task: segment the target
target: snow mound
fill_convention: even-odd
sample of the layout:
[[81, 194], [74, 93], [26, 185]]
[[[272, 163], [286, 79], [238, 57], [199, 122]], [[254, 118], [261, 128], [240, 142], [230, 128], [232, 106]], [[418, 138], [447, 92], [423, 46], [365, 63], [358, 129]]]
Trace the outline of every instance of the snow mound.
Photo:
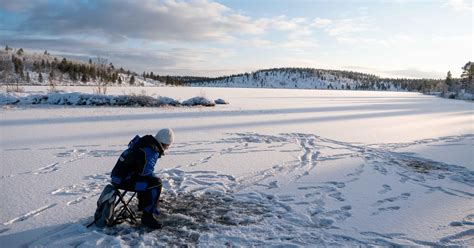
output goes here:
[[211, 106], [215, 106], [215, 103], [208, 99], [204, 97], [194, 97], [182, 102], [182, 105], [187, 106], [195, 106], [197, 105], [209, 107]]
[[230, 103], [225, 100], [221, 98], [219, 98], [214, 101], [216, 105], [217, 104], [228, 104]]
[[161, 97], [157, 97], [159, 98], [157, 99], [165, 105], [175, 106], [179, 106], [181, 103], [179, 101], [172, 98], [160, 96]]
[[179, 101], [172, 98], [161, 96], [155, 97], [144, 95], [119, 95], [121, 96], [111, 95], [90, 94], [74, 92], [72, 93], [59, 92], [43, 94], [24, 94], [0, 93], [0, 105], [11, 105], [16, 104], [20, 105], [41, 104], [57, 105], [98, 106], [136, 106], [149, 107], [172, 106], [215, 106], [214, 102], [203, 97], [194, 97], [182, 102]]
[[0, 105], [2, 105], [15, 104], [19, 102], [18, 98], [15, 95], [6, 93], [0, 93]]

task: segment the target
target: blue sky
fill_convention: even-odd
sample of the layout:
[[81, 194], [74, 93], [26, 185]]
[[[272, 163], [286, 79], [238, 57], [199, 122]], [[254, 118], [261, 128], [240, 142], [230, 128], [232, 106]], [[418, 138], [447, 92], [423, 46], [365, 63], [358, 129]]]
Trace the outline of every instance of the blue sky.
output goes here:
[[86, 60], [99, 56], [107, 58], [116, 65], [138, 71], [151, 71], [160, 74], [214, 76], [245, 72], [276, 67], [307, 67], [350, 70], [391, 77], [432, 78], [444, 78], [448, 70], [458, 77], [462, 66], [473, 59], [473, 8], [471, 0], [368, 0], [364, 1], [348, 0], [220, 0], [216, 1], [204, 0], [189, 1], [127, 0], [68, 1], [46, 0], [1, 0], [0, 5], [0, 44], [35, 51], [47, 50], [54, 55]]

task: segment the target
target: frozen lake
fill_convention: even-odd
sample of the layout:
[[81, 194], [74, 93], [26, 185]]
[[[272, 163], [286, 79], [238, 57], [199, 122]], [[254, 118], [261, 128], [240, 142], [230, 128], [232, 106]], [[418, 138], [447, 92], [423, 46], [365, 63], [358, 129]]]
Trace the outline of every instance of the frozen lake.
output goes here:
[[[42, 106], [4, 106], [0, 111], [0, 153], [2, 160], [0, 175], [3, 201], [0, 206], [0, 243], [10, 245], [105, 245], [167, 245], [188, 243], [202, 245], [304, 245], [474, 245], [474, 144], [474, 106], [472, 102], [449, 100], [415, 93], [393, 92], [162, 87], [154, 88], [110, 87], [108, 94], [141, 94], [166, 96], [182, 100], [196, 96], [205, 96], [211, 99], [223, 98], [231, 103], [214, 107], [144, 108]], [[176, 142], [167, 155], [158, 161], [155, 172], [165, 181], [162, 209], [171, 224], [152, 232], [124, 224], [110, 229], [86, 229], [83, 224], [91, 221], [97, 199], [119, 154], [134, 135], [154, 134], [163, 126], [175, 129]], [[89, 87], [62, 87], [68, 91], [93, 92]], [[181, 204], [188, 204], [189, 212], [174, 213]], [[27, 92], [45, 91], [47, 87], [26, 87]]]

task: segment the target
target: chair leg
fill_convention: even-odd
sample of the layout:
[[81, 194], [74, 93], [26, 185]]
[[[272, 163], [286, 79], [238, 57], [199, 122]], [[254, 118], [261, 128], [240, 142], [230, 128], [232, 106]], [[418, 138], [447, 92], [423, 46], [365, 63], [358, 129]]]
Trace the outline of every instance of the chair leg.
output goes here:
[[129, 208], [129, 204], [137, 194], [135, 191], [132, 196], [126, 201], [124, 199], [128, 191], [125, 191], [123, 194], [117, 189], [116, 188], [118, 196], [118, 200], [116, 201], [116, 205], [117, 207], [119, 203], [123, 204], [114, 212], [119, 212], [114, 220], [113, 225], [120, 223], [121, 221], [126, 219], [125, 214], [126, 213], [130, 214], [128, 216], [134, 224], [137, 224], [138, 222], [133, 211]]

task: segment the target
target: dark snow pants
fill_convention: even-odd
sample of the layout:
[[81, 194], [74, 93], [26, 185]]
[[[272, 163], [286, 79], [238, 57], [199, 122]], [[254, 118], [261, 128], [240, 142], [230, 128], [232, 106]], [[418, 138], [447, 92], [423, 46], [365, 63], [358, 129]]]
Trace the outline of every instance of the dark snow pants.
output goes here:
[[138, 209], [148, 213], [154, 213], [159, 214], [158, 203], [162, 188], [162, 182], [160, 178], [153, 176], [134, 176], [116, 185], [117, 187], [124, 190], [137, 192], [137, 194], [139, 201]]

